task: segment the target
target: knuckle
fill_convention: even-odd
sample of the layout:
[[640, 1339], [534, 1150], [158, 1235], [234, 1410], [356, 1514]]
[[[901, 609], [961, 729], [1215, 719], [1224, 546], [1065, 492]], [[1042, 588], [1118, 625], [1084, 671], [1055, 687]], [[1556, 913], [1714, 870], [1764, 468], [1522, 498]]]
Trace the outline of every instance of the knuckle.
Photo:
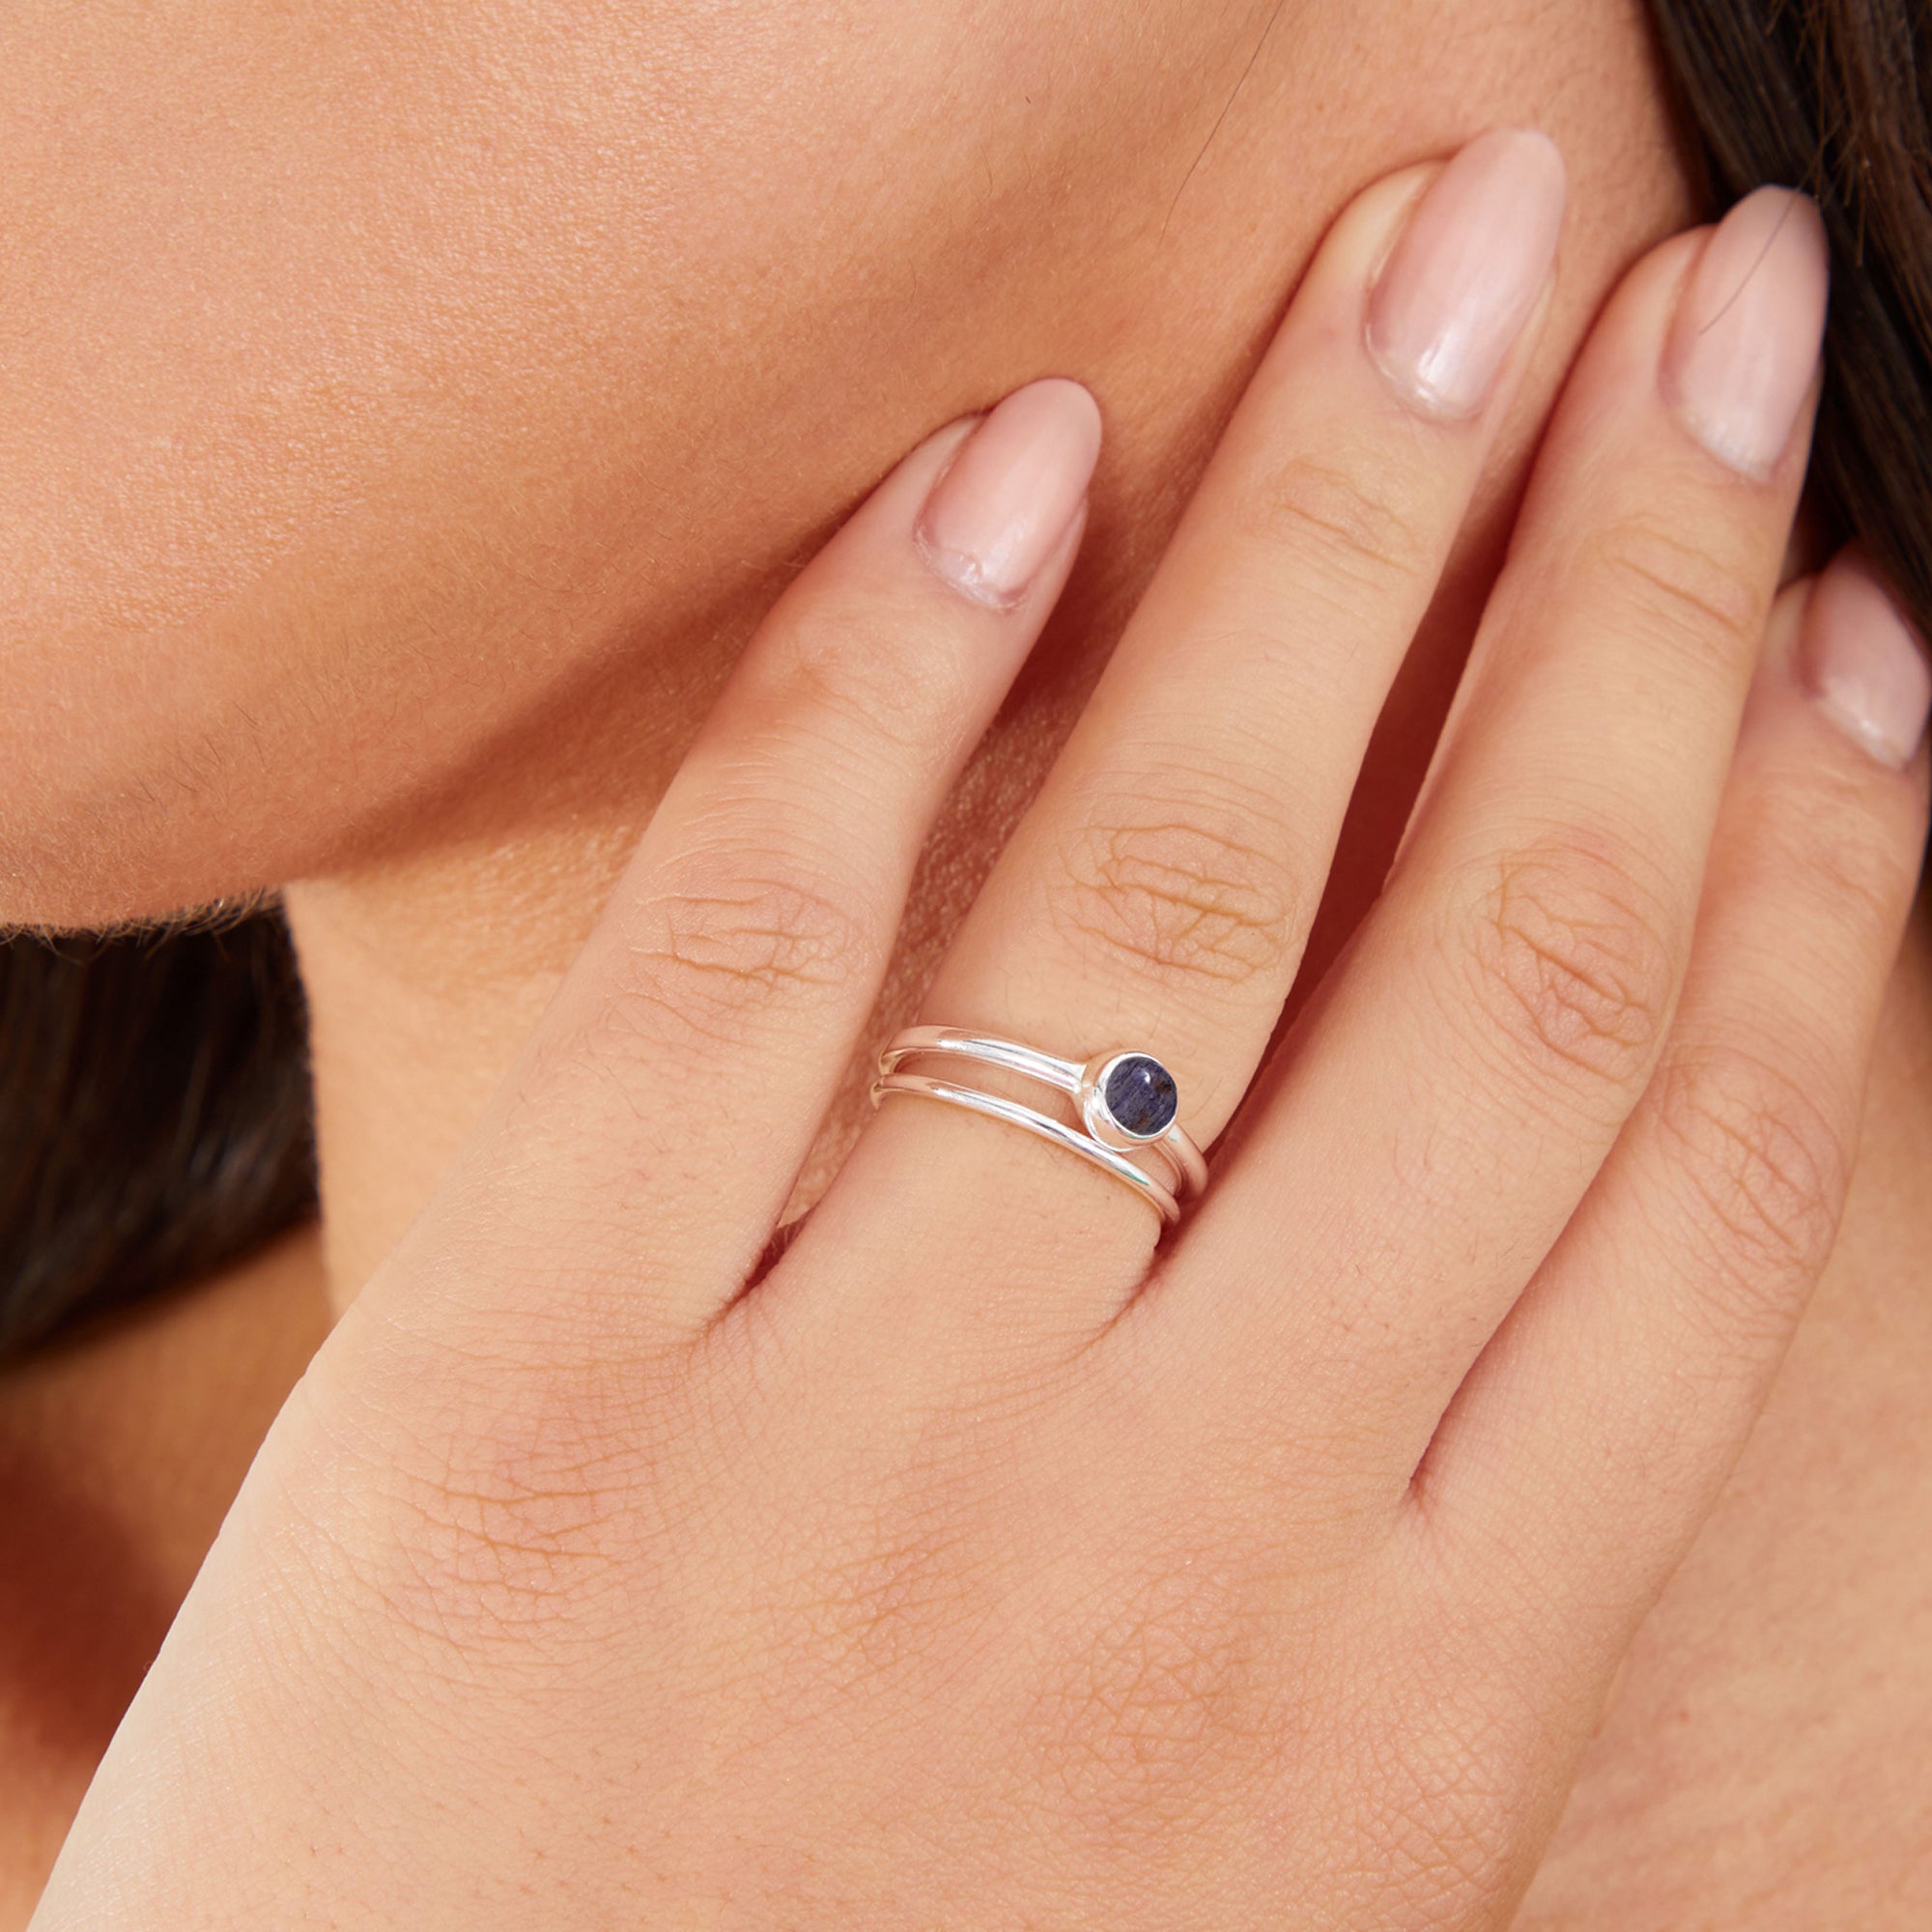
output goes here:
[[1045, 885], [1047, 925], [1079, 952], [1099, 952], [1144, 978], [1220, 982], [1230, 988], [1282, 972], [1298, 929], [1299, 898], [1274, 835], [1272, 811], [1259, 800], [1234, 797], [1224, 782], [1210, 788], [1205, 781], [1190, 796], [1109, 795], [1085, 816]]
[[1387, 1776], [1370, 1836], [1381, 1886], [1402, 1898], [1405, 1926], [1450, 1928], [1487, 1921], [1497, 1900], [1510, 1894], [1520, 1859], [1526, 1811], [1521, 1768], [1510, 1742], [1495, 1734], [1501, 1728], [1479, 1719], [1443, 1712], [1413, 1711], [1399, 1748], [1385, 1750]]
[[1242, 497], [1242, 535], [1293, 553], [1312, 576], [1336, 575], [1351, 587], [1376, 586], [1423, 574], [1432, 549], [1423, 531], [1418, 511], [1405, 500], [1365, 453], [1346, 461], [1319, 458], [1303, 453], [1279, 463], [1262, 474]]
[[1647, 640], [1705, 639], [1740, 649], [1753, 647], [1767, 618], [1770, 589], [1743, 555], [1726, 554], [1712, 543], [1697, 542], [1653, 514], [1631, 514], [1606, 524], [1590, 538], [1588, 562], [1608, 589], [1610, 610]]
[[1907, 907], [1918, 871], [1918, 848], [1906, 850], [1875, 830], [1869, 812], [1843, 813], [1842, 836], [1822, 835], [1831, 815], [1821, 812], [1806, 829], [1804, 853], [1792, 852], [1792, 866], [1798, 875], [1808, 879], [1826, 916], [1864, 939], [1867, 958], [1889, 952], [1896, 940], [1898, 924]]
[[413, 1364], [407, 1390], [390, 1390], [390, 1401], [356, 1404], [355, 1433], [336, 1425], [338, 1452], [360, 1470], [366, 1505], [357, 1521], [337, 1535], [337, 1560], [441, 1673], [480, 1681], [508, 1656], [546, 1655], [595, 1639], [629, 1590], [630, 1551], [639, 1540], [637, 1471], [646, 1433], [664, 1429], [664, 1408], [647, 1413], [637, 1364], [538, 1369], [452, 1349]]
[[1019, 1727], [1031, 1783], [1060, 1821], [1085, 1837], [1127, 1844], [1154, 1832], [1178, 1837], [1208, 1828], [1243, 1791], [1263, 1792], [1275, 1769], [1281, 1716], [1271, 1655], [1277, 1640], [1265, 1590], [1249, 1564], [1203, 1552], [1110, 1575], [1083, 1598], [1037, 1625], [1035, 1673]]
[[923, 1684], [944, 1673], [944, 1662], [962, 1630], [970, 1626], [983, 1593], [982, 1563], [970, 1527], [940, 1502], [924, 1509], [896, 1498], [858, 1534], [840, 1539], [836, 1530], [824, 1539], [825, 1552], [813, 1568], [809, 1594], [796, 1608], [814, 1664], [813, 1679], [826, 1691], [842, 1697], [892, 1680]]
[[[810, 608], [791, 617], [772, 652], [770, 673], [780, 717], [794, 722], [818, 720], [818, 734], [848, 748], [877, 741], [899, 754], [924, 754], [945, 747], [969, 708], [966, 661], [926, 611], [871, 603], [862, 608]], [[919, 636], [929, 647], [920, 652], [918, 676], [907, 676], [907, 636]]]
[[1481, 1022], [1509, 1045], [1516, 1061], [1561, 1087], [1628, 1092], [1647, 1068], [1666, 1022], [1675, 988], [1678, 949], [1668, 941], [1659, 895], [1639, 884], [1629, 856], [1603, 840], [1577, 838], [1510, 851], [1492, 866], [1463, 949], [1473, 976]]
[[1918, 854], [1916, 845], [1905, 850], [1875, 820], [1865, 776], [1810, 767], [1786, 775], [1753, 801], [1759, 875], [1766, 885], [1791, 885], [1816, 911], [1822, 928], [1855, 935], [1861, 951], [1888, 948], [1910, 891]]
[[1852, 1167], [1849, 1147], [1823, 1105], [1785, 1070], [1749, 1049], [1708, 1047], [1677, 1054], [1660, 1075], [1656, 1121], [1691, 1208], [1694, 1263], [1708, 1307], [1726, 1333], [1752, 1342], [1782, 1337], [1796, 1300], [1823, 1267], [1834, 1239]]
[[653, 897], [630, 923], [623, 975], [599, 1005], [589, 1046], [696, 1032], [704, 1040], [734, 1041], [751, 1010], [780, 1005], [806, 1009], [835, 1001], [856, 974], [869, 970], [878, 943], [869, 923], [833, 894], [822, 867], [815, 879], [809, 866], [782, 867], [762, 854], [762, 867], [733, 868], [722, 879], [692, 878]]

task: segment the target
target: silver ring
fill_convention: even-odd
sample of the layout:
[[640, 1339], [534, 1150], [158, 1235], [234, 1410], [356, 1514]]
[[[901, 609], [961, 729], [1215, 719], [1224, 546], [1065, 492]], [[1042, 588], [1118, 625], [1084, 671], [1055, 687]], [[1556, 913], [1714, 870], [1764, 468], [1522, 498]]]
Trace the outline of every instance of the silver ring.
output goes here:
[[[1083, 1063], [1061, 1059], [1010, 1040], [957, 1028], [923, 1026], [902, 1030], [881, 1052], [870, 1096], [875, 1107], [886, 1094], [909, 1094], [960, 1106], [1027, 1130], [1084, 1158], [1132, 1188], [1171, 1225], [1179, 1218], [1181, 1198], [1205, 1188], [1208, 1168], [1200, 1147], [1179, 1123], [1178, 1089], [1170, 1072], [1154, 1056], [1135, 1050], [1107, 1051]], [[985, 1065], [1041, 1082], [1068, 1097], [1079, 1120], [1073, 1124], [1013, 1099], [926, 1073], [902, 1070], [905, 1061], [927, 1056]], [[1154, 1154], [1168, 1173], [1165, 1180], [1142, 1165], [1135, 1154]]]

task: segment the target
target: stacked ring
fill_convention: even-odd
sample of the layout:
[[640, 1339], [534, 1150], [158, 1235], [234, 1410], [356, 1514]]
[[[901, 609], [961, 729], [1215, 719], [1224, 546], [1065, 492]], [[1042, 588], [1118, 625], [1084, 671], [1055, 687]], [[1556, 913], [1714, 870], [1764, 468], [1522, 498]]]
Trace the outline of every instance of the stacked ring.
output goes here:
[[[870, 1091], [874, 1106], [887, 1094], [909, 1094], [956, 1105], [1027, 1130], [1078, 1155], [1129, 1186], [1170, 1225], [1179, 1218], [1180, 1199], [1206, 1186], [1207, 1163], [1198, 1145], [1179, 1123], [1178, 1088], [1167, 1068], [1151, 1055], [1131, 1049], [1102, 1053], [1083, 1063], [1060, 1059], [1014, 1041], [957, 1028], [920, 1026], [900, 1031], [879, 1055], [879, 1074]], [[903, 1063], [923, 1056], [984, 1065], [1040, 1082], [1071, 1098], [1077, 1121], [1070, 1123], [1019, 1101], [947, 1078], [903, 1069]], [[1164, 1179], [1134, 1156], [1152, 1154], [1167, 1172]]]

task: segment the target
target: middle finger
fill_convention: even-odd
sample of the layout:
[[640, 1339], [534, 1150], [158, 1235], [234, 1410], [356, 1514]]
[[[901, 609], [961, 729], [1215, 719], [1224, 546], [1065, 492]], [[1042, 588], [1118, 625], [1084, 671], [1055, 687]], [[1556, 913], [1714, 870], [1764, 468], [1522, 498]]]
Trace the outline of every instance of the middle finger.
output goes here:
[[[1546, 436], [1512, 543], [1430, 772], [1382, 895], [1354, 936], [1348, 963], [1290, 1037], [1168, 1279], [1134, 1311], [1151, 1325], [1195, 1302], [1205, 1319], [1181, 1326], [1214, 1386], [1233, 1363], [1268, 1370], [1248, 1391], [1277, 1445], [1340, 1444], [1384, 1493], [1401, 1493], [1457, 1387], [1577, 1210], [1647, 1088], [1670, 1032], [1690, 953], [1705, 864], [1804, 470], [1828, 282], [1823, 229], [1808, 200], [1769, 186], [1741, 202], [1719, 228], [1672, 238], [1633, 270], [1591, 332]], [[1182, 1337], [1164, 1327], [1166, 1359]]]

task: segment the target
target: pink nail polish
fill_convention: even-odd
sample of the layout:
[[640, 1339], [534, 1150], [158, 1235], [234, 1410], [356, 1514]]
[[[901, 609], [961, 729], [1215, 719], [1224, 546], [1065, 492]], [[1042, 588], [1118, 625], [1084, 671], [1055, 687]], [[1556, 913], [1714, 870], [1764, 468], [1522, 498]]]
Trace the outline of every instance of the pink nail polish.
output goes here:
[[1101, 428], [1098, 407], [1083, 385], [1061, 378], [1032, 383], [1005, 398], [976, 428], [934, 486], [915, 528], [915, 539], [932, 568], [958, 591], [977, 602], [1001, 610], [1018, 603], [1065, 536], [1083, 501], [1099, 451]]
[[1829, 281], [1828, 249], [1822, 222], [1810, 198], [1787, 189], [1766, 186], [1738, 203], [1710, 236], [1685, 288], [1665, 347], [1661, 380], [1666, 400], [1690, 433], [1729, 467], [1749, 477], [1768, 477], [1789, 441], [1817, 366], [1824, 325]]
[[1564, 164], [1555, 144], [1538, 131], [1502, 128], [1476, 138], [1451, 159], [1415, 208], [1372, 295], [1367, 323], [1367, 343], [1376, 363], [1411, 407], [1432, 417], [1453, 419], [1475, 415], [1487, 402], [1502, 365], [1533, 311], [1553, 266], [1566, 194]]
[[1869, 567], [1854, 553], [1839, 555], [1821, 575], [1808, 601], [1795, 657], [1800, 678], [1824, 714], [1865, 752], [1885, 765], [1902, 769], [1915, 755], [1932, 707], [1932, 671], [1924, 647]]

